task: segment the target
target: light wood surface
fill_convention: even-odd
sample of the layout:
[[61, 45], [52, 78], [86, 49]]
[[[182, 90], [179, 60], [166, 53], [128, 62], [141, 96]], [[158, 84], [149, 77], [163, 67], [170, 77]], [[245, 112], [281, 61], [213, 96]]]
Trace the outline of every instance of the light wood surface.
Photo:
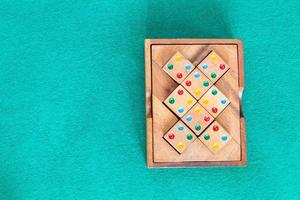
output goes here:
[[[246, 164], [245, 127], [244, 119], [242, 114], [240, 102], [244, 85], [243, 75], [242, 44], [239, 40], [213, 40], [190, 39], [179, 40], [169, 39], [158, 40], [145, 40], [146, 83], [146, 106], [147, 128], [147, 163], [148, 167], [172, 167], [195, 166], [237, 166]], [[180, 52], [184, 58], [188, 59], [194, 66], [198, 66], [212, 50], [231, 67], [215, 84], [216, 86], [231, 102], [215, 120], [230, 134], [231, 138], [221, 150], [214, 153], [198, 138], [195, 140], [180, 154], [162, 137], [169, 131], [180, 118], [177, 116], [163, 103], [170, 94], [178, 87], [178, 83], [167, 74], [163, 68], [176, 52]]]

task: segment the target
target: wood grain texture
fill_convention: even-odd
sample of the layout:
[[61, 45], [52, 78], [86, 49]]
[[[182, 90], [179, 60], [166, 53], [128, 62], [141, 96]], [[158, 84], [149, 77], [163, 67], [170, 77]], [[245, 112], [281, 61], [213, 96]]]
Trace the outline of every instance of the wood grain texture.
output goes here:
[[[195, 166], [225, 166], [236, 165], [246, 165], [245, 127], [241, 109], [240, 100], [244, 85], [243, 77], [242, 44], [239, 40], [202, 40], [198, 39], [188, 40], [170, 40], [165, 39], [161, 40], [145, 40], [146, 70], [146, 94], [147, 138], [147, 159], [148, 167], [172, 167]], [[163, 102], [168, 96], [178, 85], [162, 68], [175, 53], [179, 52], [192, 63], [196, 66], [212, 51], [215, 51], [231, 68], [216, 82], [216, 86], [231, 102], [221, 114], [215, 120], [229, 132], [232, 138], [218, 153], [213, 153], [197, 138], [182, 154], [178, 154], [163, 138], [164, 134], [180, 119], [166, 107]]]

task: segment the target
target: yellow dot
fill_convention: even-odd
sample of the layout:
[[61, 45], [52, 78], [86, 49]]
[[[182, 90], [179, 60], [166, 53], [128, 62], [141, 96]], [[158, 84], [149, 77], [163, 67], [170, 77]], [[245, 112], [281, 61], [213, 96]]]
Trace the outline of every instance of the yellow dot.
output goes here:
[[217, 56], [213, 54], [212, 56], [211, 54], [211, 59], [212, 61], [216, 61], [217, 57]]
[[215, 150], [219, 148], [219, 144], [218, 143], [214, 143], [213, 145], [212, 143], [212, 148]]
[[205, 99], [201, 102], [204, 104], [208, 104], [208, 99]]
[[195, 110], [195, 112], [199, 113], [200, 111], [201, 113], [201, 108], [200, 107], [196, 107]]
[[189, 104], [189, 105], [193, 103], [193, 100], [190, 98], [187, 99], [187, 104]]
[[201, 90], [199, 89], [195, 89], [195, 93], [196, 95], [200, 95], [201, 94]]
[[184, 146], [185, 145], [181, 142], [180, 142], [177, 144], [178, 148], [182, 149]]
[[180, 61], [181, 59], [181, 55], [176, 55], [175, 57], [176, 61]]

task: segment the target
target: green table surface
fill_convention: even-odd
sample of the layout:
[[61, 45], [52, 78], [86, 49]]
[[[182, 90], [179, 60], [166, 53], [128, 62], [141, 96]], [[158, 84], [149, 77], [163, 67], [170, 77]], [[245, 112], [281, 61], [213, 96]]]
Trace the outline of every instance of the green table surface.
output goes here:
[[[300, 126], [300, 79], [300, 0], [274, 0], [254, 1], [215, 0], [207, 1], [185, 0], [127, 1], [105, 0], [20, 0], [16, 1], [2, 0], [0, 6], [0, 200], [54, 200], [137, 199], [277, 199], [300, 200], [300, 194]], [[147, 169], [145, 159], [144, 38], [241, 38], [244, 42], [245, 64], [245, 91], [243, 97], [243, 108], [246, 118], [248, 157], [248, 166], [244, 168], [235, 167], [215, 168]]]

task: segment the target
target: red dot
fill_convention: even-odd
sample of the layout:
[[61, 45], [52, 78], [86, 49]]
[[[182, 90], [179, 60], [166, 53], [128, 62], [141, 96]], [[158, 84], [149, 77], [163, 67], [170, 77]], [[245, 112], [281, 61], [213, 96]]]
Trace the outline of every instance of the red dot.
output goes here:
[[179, 89], [178, 92], [179, 95], [181, 95], [185, 92], [183, 90]]
[[172, 133], [168, 135], [169, 139], [174, 139], [175, 137], [176, 136]]
[[218, 125], [214, 125], [213, 128], [214, 131], [218, 131], [219, 129]]
[[177, 73], [176, 77], [177, 75], [177, 79], [178, 77], [179, 79], [182, 78], [183, 74], [182, 76], [182, 73], [178, 72], [180, 73]]
[[204, 119], [207, 123], [208, 122], [210, 121], [210, 117], [209, 116], [205, 116]]
[[186, 80], [186, 85], [189, 86], [191, 86], [192, 82], [188, 80], [187, 82]]
[[215, 107], [213, 107], [212, 110], [213, 113], [217, 113], [218, 111], [219, 110]]
[[219, 68], [222, 70], [226, 69], [225, 68], [225, 64], [220, 64]]

